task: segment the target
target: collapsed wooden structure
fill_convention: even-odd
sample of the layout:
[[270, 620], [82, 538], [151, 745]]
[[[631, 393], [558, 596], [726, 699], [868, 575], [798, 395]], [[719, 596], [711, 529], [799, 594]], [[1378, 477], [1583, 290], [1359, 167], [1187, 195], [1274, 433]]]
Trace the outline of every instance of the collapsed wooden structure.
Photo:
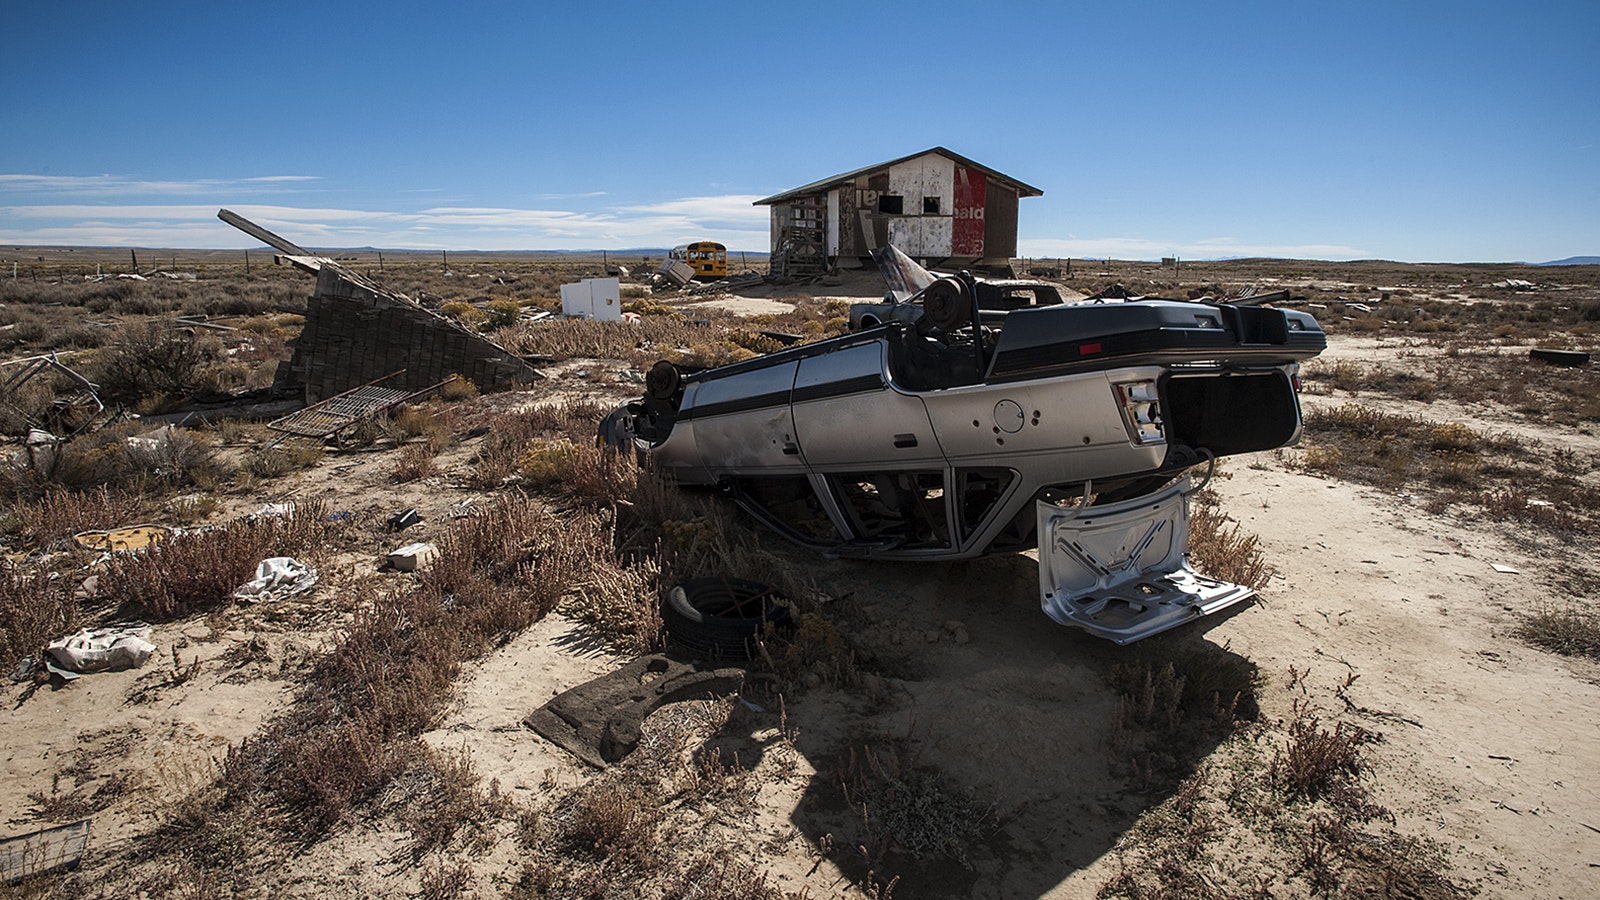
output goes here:
[[217, 217], [281, 252], [278, 261], [316, 274], [317, 281], [291, 361], [279, 370], [278, 385], [289, 390], [302, 389], [306, 401], [312, 404], [394, 374], [384, 387], [409, 393], [433, 387], [455, 375], [469, 380], [481, 390], [504, 389], [543, 377], [527, 361], [450, 318], [431, 311], [415, 301], [331, 260], [314, 254], [224, 208]]

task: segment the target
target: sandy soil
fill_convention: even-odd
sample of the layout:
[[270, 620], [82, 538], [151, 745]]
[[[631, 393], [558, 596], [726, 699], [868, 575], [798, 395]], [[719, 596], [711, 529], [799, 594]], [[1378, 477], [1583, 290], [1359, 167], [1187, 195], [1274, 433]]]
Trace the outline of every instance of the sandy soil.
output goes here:
[[[1374, 797], [1395, 811], [1398, 831], [1434, 838], [1451, 851], [1449, 874], [1487, 896], [1588, 898], [1600, 894], [1600, 665], [1536, 650], [1510, 636], [1520, 613], [1574, 594], [1552, 587], [1566, 559], [1595, 549], [1531, 539], [1506, 525], [1429, 514], [1402, 496], [1302, 473], [1290, 451], [1230, 461], [1215, 485], [1227, 512], [1260, 538], [1276, 574], [1257, 605], [1183, 634], [1254, 662], [1268, 680], [1260, 695], [1264, 720], [1287, 720], [1296, 700], [1384, 735], [1371, 748]], [[900, 566], [823, 559], [776, 546], [812, 571], [821, 592], [853, 607], [861, 646], [878, 664], [859, 692], [816, 687], [787, 700], [793, 747], [778, 741], [775, 711], [751, 712], [725, 743], [770, 773], [748, 828], [750, 855], [780, 886], [819, 898], [854, 895], [845, 873], [816, 847], [825, 834], [847, 835], [851, 822], [834, 797], [841, 759], [855, 741], [908, 734], [920, 742], [921, 756], [989, 809], [990, 839], [974, 849], [966, 867], [933, 861], [902, 870], [898, 897], [1089, 898], [1116, 870], [1115, 849], [1141, 815], [1166, 798], [1131, 789], [1108, 748], [1114, 700], [1105, 679], [1125, 651], [1050, 623], [1038, 609], [1036, 565], [1028, 555], [955, 564]], [[324, 591], [306, 598], [157, 629], [158, 656], [142, 670], [87, 676], [63, 690], [34, 693], [9, 684], [0, 743], [0, 834], [16, 834], [47, 824], [29, 813], [39, 796], [126, 780], [125, 794], [96, 816], [87, 871], [117, 866], [167, 798], [208, 780], [213, 761], [285, 707], [296, 678], [348, 612]], [[465, 669], [454, 705], [426, 739], [437, 748], [464, 752], [516, 802], [531, 805], [594, 774], [519, 723], [554, 694], [612, 669], [623, 660], [585, 639], [579, 626], [557, 614]], [[442, 456], [443, 475], [410, 485], [391, 485], [384, 453], [330, 455], [312, 474], [237, 505], [252, 508], [270, 498], [323, 496], [335, 508], [387, 513], [415, 505], [427, 519], [404, 540], [427, 540], [488, 496], [460, 485], [472, 448], [462, 445]], [[354, 826], [301, 855], [257, 889], [260, 896], [407, 895], [418, 890], [419, 869], [394, 853], [396, 834]], [[505, 837], [474, 863], [476, 891], [492, 897], [517, 877], [516, 841]], [[1328, 358], [1401, 360], [1396, 344], [1338, 337]], [[570, 366], [528, 398], [594, 388]], [[781, 297], [708, 301], [762, 314], [786, 305]], [[1597, 448], [1594, 434], [1545, 432], [1540, 439]], [[366, 577], [385, 547], [373, 546], [370, 557], [347, 559], [350, 574]], [[1433, 407], [1431, 417], [1474, 420], [1467, 410]]]

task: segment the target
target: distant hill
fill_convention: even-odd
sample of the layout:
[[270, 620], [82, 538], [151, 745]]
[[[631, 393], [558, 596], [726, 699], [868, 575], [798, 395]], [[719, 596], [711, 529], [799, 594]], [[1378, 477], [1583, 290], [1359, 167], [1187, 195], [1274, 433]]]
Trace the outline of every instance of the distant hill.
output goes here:
[[1560, 260], [1538, 263], [1534, 264], [1540, 266], [1564, 266], [1587, 265], [1600, 265], [1600, 256], [1576, 256]]

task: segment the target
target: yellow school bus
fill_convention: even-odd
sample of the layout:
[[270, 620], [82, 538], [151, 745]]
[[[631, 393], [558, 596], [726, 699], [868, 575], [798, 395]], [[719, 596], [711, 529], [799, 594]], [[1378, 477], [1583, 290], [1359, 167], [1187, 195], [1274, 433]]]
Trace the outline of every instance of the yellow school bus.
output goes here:
[[673, 248], [670, 255], [672, 259], [684, 261], [694, 269], [696, 278], [726, 278], [728, 273], [726, 248], [723, 244], [709, 241], [699, 241]]

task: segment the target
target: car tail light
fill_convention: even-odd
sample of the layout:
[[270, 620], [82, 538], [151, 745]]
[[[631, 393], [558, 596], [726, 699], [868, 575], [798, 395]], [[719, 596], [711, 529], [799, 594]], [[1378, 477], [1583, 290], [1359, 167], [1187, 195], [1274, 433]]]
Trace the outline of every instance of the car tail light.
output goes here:
[[1160, 443], [1165, 441], [1157, 385], [1153, 380], [1114, 384], [1125, 425], [1134, 443], [1142, 445]]

